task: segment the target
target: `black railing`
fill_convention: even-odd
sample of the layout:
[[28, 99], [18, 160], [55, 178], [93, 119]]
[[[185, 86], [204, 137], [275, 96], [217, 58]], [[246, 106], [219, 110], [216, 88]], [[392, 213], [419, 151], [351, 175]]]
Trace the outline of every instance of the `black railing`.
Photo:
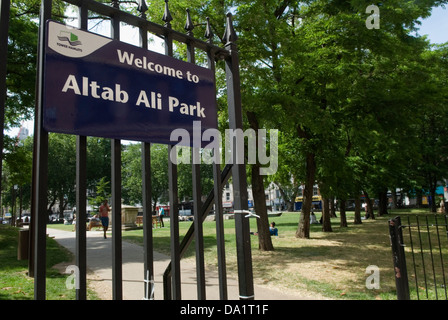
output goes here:
[[448, 230], [447, 215], [433, 215], [407, 215], [402, 222], [401, 217], [397, 217], [389, 221], [389, 226], [396, 281], [397, 297], [400, 300], [418, 299], [437, 300], [448, 300], [447, 287], [447, 278], [448, 240]]
[[[173, 40], [187, 45], [187, 57], [189, 63], [195, 64], [195, 49], [201, 50], [208, 56], [208, 68], [215, 71], [215, 60], [225, 60], [227, 90], [227, 99], [230, 129], [242, 129], [242, 118], [238, 53], [235, 42], [237, 38], [230, 15], [228, 14], [224, 37], [225, 48], [221, 48], [213, 44], [210, 23], [207, 18], [206, 41], [193, 37], [193, 26], [188, 10], [184, 33], [173, 30], [171, 26], [172, 17], [168, 8], [168, 0], [165, 0], [164, 25], [151, 22], [146, 19], [147, 6], [144, 0], [138, 0], [139, 17], [120, 10], [118, 0], [112, 0], [110, 4], [101, 3], [93, 0], [63, 0], [78, 8], [78, 27], [83, 30], [87, 30], [89, 11], [111, 20], [111, 39], [120, 40], [120, 23], [125, 23], [138, 28], [140, 33], [140, 46], [147, 49], [148, 32], [164, 39], [165, 54], [173, 57]], [[168, 147], [169, 166], [168, 171], [170, 191], [171, 264], [165, 273], [164, 279], [172, 284], [163, 296], [167, 299], [181, 299], [180, 259], [184, 251], [195, 237], [198, 286], [198, 299], [205, 299], [205, 280], [203, 254], [202, 220], [214, 203], [217, 217], [217, 237], [220, 290], [221, 299], [227, 299], [221, 194], [223, 182], [233, 175], [234, 209], [241, 212], [248, 209], [245, 164], [239, 164], [228, 166], [221, 172], [219, 164], [213, 164], [214, 188], [203, 205], [200, 199], [199, 165], [193, 163], [193, 192], [195, 221], [183, 241], [179, 244], [177, 168], [169, 156], [174, 145]], [[42, 0], [39, 35], [34, 141], [33, 164], [32, 222], [30, 239], [31, 243], [30, 275], [34, 276], [34, 299], [46, 299], [46, 223], [48, 154], [48, 132], [44, 130], [42, 111], [44, 66], [44, 37], [46, 33], [46, 21], [52, 18], [52, 0]], [[123, 299], [122, 274], [121, 196], [121, 140], [112, 139], [111, 146], [112, 230], [112, 283], [113, 299]], [[142, 141], [142, 174], [144, 258], [144, 273], [141, 277], [147, 280], [153, 276], [152, 214], [150, 170], [150, 144]], [[239, 214], [235, 218], [238, 263], [239, 293], [241, 299], [254, 299], [250, 238], [249, 233], [249, 221]], [[78, 221], [84, 221], [86, 217], [86, 170], [87, 152], [85, 136], [77, 136], [76, 159], [76, 202]], [[77, 290], [77, 299], [86, 299], [86, 228], [80, 225], [76, 229], [76, 262], [79, 269], [80, 286]], [[7, 50], [9, 11], [9, 0], [2, 0], [0, 10], [0, 57], [6, 57]], [[0, 103], [4, 105], [6, 98], [6, 59], [0, 59]], [[3, 126], [3, 113], [0, 113], [0, 121]]]

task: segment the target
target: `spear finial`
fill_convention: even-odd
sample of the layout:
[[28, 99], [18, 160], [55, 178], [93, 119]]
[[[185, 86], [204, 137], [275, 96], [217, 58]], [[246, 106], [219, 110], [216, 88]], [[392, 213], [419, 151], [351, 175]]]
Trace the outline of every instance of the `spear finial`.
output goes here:
[[207, 40], [208, 38], [208, 42], [211, 43], [213, 42], [213, 37], [214, 35], [211, 28], [210, 21], [209, 17], [206, 17], [207, 21], [206, 30], [204, 36]]
[[146, 12], [148, 9], [147, 5], [145, 0], [138, 0], [138, 7], [137, 9], [140, 13], [142, 18], [146, 18]]
[[234, 43], [236, 42], [238, 38], [233, 26], [232, 18], [232, 14], [229, 12], [227, 15], [227, 23], [223, 39], [225, 39], [226, 43]]
[[165, 9], [164, 14], [162, 18], [162, 19], [165, 23], [165, 27], [171, 27], [171, 25], [170, 23], [173, 19], [169, 10], [168, 4], [168, 0], [165, 0]]
[[193, 32], [192, 31], [194, 28], [193, 22], [192, 22], [190, 14], [190, 10], [188, 9], [186, 9], [187, 15], [186, 19], [186, 23], [184, 27], [184, 29], [187, 31], [187, 35], [192, 36], [193, 36]]

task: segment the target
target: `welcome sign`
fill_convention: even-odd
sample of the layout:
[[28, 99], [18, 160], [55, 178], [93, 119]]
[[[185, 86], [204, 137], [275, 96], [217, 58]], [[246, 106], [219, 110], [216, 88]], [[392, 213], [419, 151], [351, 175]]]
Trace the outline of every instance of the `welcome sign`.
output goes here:
[[44, 73], [43, 122], [45, 131], [71, 134], [177, 145], [177, 141], [170, 141], [170, 134], [175, 129], [184, 128], [192, 135], [194, 121], [200, 121], [202, 132], [211, 128], [217, 128], [217, 112], [215, 94], [214, 75], [211, 70], [115, 40], [103, 37], [83, 30], [75, 29], [53, 21], [47, 21]]

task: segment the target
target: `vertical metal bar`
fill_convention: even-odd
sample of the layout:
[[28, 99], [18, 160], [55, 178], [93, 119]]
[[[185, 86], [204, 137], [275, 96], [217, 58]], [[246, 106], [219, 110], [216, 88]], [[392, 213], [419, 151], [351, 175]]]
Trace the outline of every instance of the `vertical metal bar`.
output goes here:
[[[204, 251], [203, 236], [203, 229], [201, 213], [201, 209], [202, 205], [201, 198], [200, 169], [200, 140], [198, 145], [194, 144], [198, 142], [193, 140], [192, 155], [192, 176], [193, 198], [193, 206], [195, 238], [196, 267], [197, 285], [197, 296], [198, 300], [206, 300], [205, 281]], [[195, 62], [195, 53], [194, 46], [191, 42], [187, 42], [187, 62], [194, 64]], [[193, 37], [193, 31], [194, 26], [191, 19], [189, 9], [187, 9], [187, 20], [185, 26], [185, 30], [187, 31], [187, 35]], [[202, 132], [193, 132], [193, 136], [200, 136]]]
[[[86, 222], [87, 214], [86, 210], [87, 174], [87, 137], [83, 136], [77, 136], [76, 145], [76, 206], [77, 210], [76, 237], [76, 264], [78, 268], [79, 286], [76, 290], [76, 296], [78, 300], [86, 300], [87, 285], [86, 278], [87, 269], [86, 252]], [[79, 28], [87, 31], [88, 15], [87, 7], [83, 3], [78, 9]]]
[[396, 282], [397, 296], [398, 300], [410, 300], [409, 288], [405, 257], [402, 232], [400, 216], [395, 218], [390, 220], [389, 223], [389, 231], [391, 243], [393, 257], [395, 276]]
[[35, 178], [33, 211], [34, 215], [31, 219], [35, 219], [34, 242], [34, 296], [36, 300], [44, 300], [46, 296], [46, 223], [48, 218], [46, 209], [47, 205], [47, 184], [48, 162], [48, 133], [43, 128], [43, 116], [42, 107], [43, 99], [42, 95], [43, 87], [44, 63], [46, 28], [46, 21], [51, 18], [51, 14], [52, 0], [43, 0], [41, 6], [39, 34], [38, 70], [37, 97], [35, 123], [35, 140], [36, 146], [35, 163]]
[[418, 230], [419, 242], [420, 247], [420, 251], [422, 262], [423, 273], [425, 286], [426, 297], [427, 299], [429, 298], [428, 295], [427, 285], [426, 272], [425, 262], [423, 250], [423, 246], [421, 237], [421, 233], [419, 219], [417, 215], [416, 217], [416, 221]]
[[438, 299], [437, 286], [436, 276], [435, 269], [434, 260], [433, 256], [431, 238], [430, 234], [429, 225], [428, 216], [425, 216], [426, 220], [426, 225], [428, 236], [429, 251], [430, 251], [431, 262], [433, 274], [433, 278], [435, 290], [436, 300]]
[[[7, 68], [8, 42], [9, 23], [10, 5], [10, 0], [0, 0], [0, 57], [2, 57], [0, 60], [0, 147], [3, 151], [4, 139], [4, 134], [3, 136], [4, 128], [5, 114], [6, 106], [7, 90], [6, 86]], [[0, 177], [2, 177], [2, 168], [3, 152], [1, 152], [0, 157]], [[0, 192], [2, 189], [2, 179], [0, 179]], [[1, 202], [1, 191], [0, 193], [0, 204]]]
[[221, 172], [219, 163], [215, 163], [213, 166], [213, 173], [215, 184], [214, 183], [215, 217], [216, 228], [217, 248], [218, 267], [219, 287], [220, 300], [227, 300], [228, 298], [226, 265], [225, 248], [224, 225], [223, 217], [222, 198], [222, 187], [220, 181]]
[[[224, 37], [227, 42], [225, 46], [230, 53], [230, 57], [226, 61], [226, 71], [228, 102], [229, 124], [231, 130], [242, 129], [242, 114], [239, 69], [239, 60], [236, 42], [237, 38], [235, 31], [232, 24], [232, 16], [229, 12], [227, 15], [227, 25]], [[249, 219], [245, 218], [243, 214], [237, 213], [235, 216], [235, 223], [237, 250], [237, 257], [240, 299], [245, 300], [254, 300], [253, 276], [250, 237]], [[236, 155], [233, 153], [233, 162], [232, 173], [234, 196], [234, 210], [238, 212], [248, 209], [248, 200], [246, 174], [246, 169], [244, 164], [236, 163]], [[237, 150], [234, 140], [232, 142], [233, 150]]]
[[[178, 198], [177, 165], [171, 160], [176, 160], [177, 154], [176, 147], [168, 144], [168, 175], [169, 181], [170, 223], [170, 233], [171, 269], [171, 275], [170, 279], [166, 278], [164, 280], [164, 285], [165, 289], [164, 294], [165, 299], [181, 300], [181, 283], [180, 260], [179, 229], [178, 204]], [[164, 43], [165, 47], [165, 54], [169, 56], [173, 56], [173, 42], [171, 33], [168, 32], [164, 35], [165, 39]], [[171, 29], [171, 21], [173, 20], [168, 7], [168, 0], [165, 0], [165, 8], [164, 15], [162, 19], [165, 23], [166, 29]], [[166, 281], [171, 281], [171, 293], [166, 285]]]
[[76, 206], [77, 210], [76, 215], [76, 264], [78, 268], [79, 286], [76, 290], [76, 296], [78, 300], [86, 300], [86, 274], [87, 270], [86, 263], [86, 188], [86, 165], [87, 159], [86, 155], [87, 151], [87, 140], [85, 136], [77, 136], [77, 141], [76, 146], [77, 150], [76, 161]]
[[442, 285], [444, 289], [445, 295], [445, 299], [448, 299], [446, 285], [445, 273], [444, 266], [442, 250], [442, 246], [440, 238], [439, 228], [439, 224], [437, 219], [437, 215], [434, 215], [435, 219], [435, 224], [436, 228], [437, 238], [439, 250], [439, 254], [440, 258], [442, 275], [443, 283]]
[[[204, 249], [203, 236], [203, 224], [201, 214], [202, 203], [201, 198], [200, 171], [200, 165], [196, 163], [193, 163], [192, 166], [193, 199], [194, 203], [194, 218], [195, 238], [196, 260], [197, 289], [198, 300], [206, 300], [205, 281]], [[193, 152], [197, 152], [199, 155], [199, 148], [193, 148]]]
[[[153, 244], [152, 221], [152, 213], [151, 190], [151, 171], [150, 148], [150, 143], [142, 143], [142, 178], [143, 200], [143, 220], [144, 254], [144, 276], [148, 282], [154, 277], [153, 254]], [[147, 287], [145, 284], [145, 297], [151, 298], [150, 292], [147, 292]]]
[[[123, 296], [122, 289], [122, 245], [121, 222], [121, 142], [118, 138], [111, 140], [111, 155], [112, 161], [111, 165], [112, 169], [111, 173], [112, 203], [112, 273], [113, 295], [113, 300], [122, 300]], [[111, 24], [112, 37], [115, 41], [120, 39], [120, 22], [116, 17], [112, 17]], [[116, 8], [119, 8], [118, 1], [114, 0], [112, 5]]]
[[[143, 142], [141, 145], [142, 151], [142, 173], [143, 221], [143, 231], [144, 253], [144, 276], [146, 280], [144, 288], [144, 296], [148, 299], [153, 299], [151, 287], [147, 286], [146, 283], [154, 278], [153, 253], [153, 245], [152, 222], [151, 182], [151, 172], [150, 143]], [[148, 47], [148, 35], [146, 30], [142, 28], [139, 29], [140, 37], [140, 46], [146, 50]], [[145, 0], [139, 0], [139, 5], [138, 10], [141, 14], [141, 19], [146, 19], [147, 6]]]
[[[218, 154], [214, 154], [213, 172], [214, 184], [215, 219], [216, 227], [217, 249], [218, 267], [219, 289], [220, 300], [228, 300], [226, 270], [225, 247], [224, 231], [223, 218], [222, 197], [221, 174], [219, 152]], [[215, 74], [215, 64], [213, 52], [210, 49], [207, 53], [208, 68]], [[209, 18], [207, 16], [207, 25], [205, 34], [205, 38], [207, 38], [208, 43], [213, 44], [213, 33], [210, 24]], [[215, 93], [216, 91], [216, 82], [215, 85]]]
[[113, 293], [113, 300], [122, 300], [122, 245], [121, 222], [121, 141], [116, 139], [111, 140], [112, 158], [111, 184], [112, 190], [112, 271]]
[[[169, 194], [170, 208], [170, 238], [171, 262], [172, 266], [171, 273], [171, 285], [172, 299], [177, 300], [181, 300], [181, 283], [180, 260], [179, 231], [178, 197], [177, 166], [169, 158], [168, 165], [169, 188], [170, 190]], [[168, 148], [169, 153], [173, 152], [172, 157], [176, 157], [176, 147], [169, 145]]]
[[418, 279], [416, 266], [414, 248], [413, 241], [411, 231], [412, 227], [410, 219], [410, 216], [407, 217], [409, 228], [408, 226], [409, 234], [411, 249], [411, 254], [413, 262], [413, 266], [415, 279], [416, 291], [417, 295], [417, 299], [419, 299], [419, 294]]

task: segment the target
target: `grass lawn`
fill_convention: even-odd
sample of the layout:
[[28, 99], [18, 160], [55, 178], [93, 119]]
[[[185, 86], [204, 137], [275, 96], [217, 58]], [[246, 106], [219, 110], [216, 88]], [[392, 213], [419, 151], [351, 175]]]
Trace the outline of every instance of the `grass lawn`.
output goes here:
[[[275, 250], [270, 252], [258, 251], [258, 236], [251, 236], [254, 280], [256, 284], [292, 293], [296, 293], [313, 298], [368, 300], [378, 299], [387, 300], [397, 300], [395, 282], [389, 236], [388, 220], [400, 214], [405, 224], [408, 215], [427, 214], [427, 209], [405, 209], [391, 211], [387, 217], [378, 217], [374, 220], [363, 220], [361, 225], [353, 225], [353, 212], [347, 212], [348, 228], [339, 227], [340, 218], [332, 218], [332, 232], [322, 232], [321, 225], [311, 225], [310, 239], [296, 239], [295, 234], [300, 214], [296, 212], [287, 212], [279, 217], [273, 217], [269, 220], [275, 222], [280, 234], [272, 239]], [[16, 255], [17, 245], [17, 230], [2, 226], [0, 230], [0, 299], [33, 299], [33, 281], [26, 276], [27, 261], [17, 261]], [[48, 244], [48, 299], [74, 299], [74, 291], [65, 290], [66, 275], [62, 276], [49, 267], [61, 261], [70, 261], [70, 257], [50, 238]], [[227, 272], [229, 276], [237, 277], [236, 245], [234, 220], [225, 220], [225, 237]], [[204, 235], [204, 252], [207, 268], [217, 268], [215, 222], [207, 221], [203, 223]], [[153, 229], [154, 250], [170, 255], [170, 236], [169, 219], [165, 218], [165, 228]], [[372, 274], [365, 269], [372, 265], [377, 266], [380, 273], [380, 289], [366, 289], [366, 279]], [[143, 244], [143, 230], [122, 231], [123, 240]], [[180, 238], [186, 233], [192, 222], [179, 222]], [[194, 240], [183, 259], [195, 260]], [[74, 227], [70, 225], [49, 225], [49, 227], [71, 231]], [[411, 298], [416, 299], [412, 290], [413, 277], [408, 267], [411, 291]], [[251, 218], [251, 231], [256, 231], [256, 221]], [[448, 257], [448, 248], [443, 248], [444, 254]], [[315, 215], [320, 219], [320, 212]], [[420, 298], [425, 295], [421, 291]]]
[[[321, 225], [311, 225], [310, 239], [296, 239], [295, 234], [300, 213], [291, 212], [269, 219], [275, 222], [279, 230], [279, 237], [273, 237], [274, 252], [263, 252], [258, 249], [258, 239], [255, 235], [251, 237], [254, 279], [255, 283], [284, 291], [298, 292], [308, 296], [335, 299], [365, 300], [374, 299], [396, 300], [395, 282], [389, 236], [388, 220], [397, 215], [420, 214], [429, 213], [425, 210], [394, 210], [386, 217], [378, 217], [374, 220], [364, 220], [361, 225], [353, 225], [353, 212], [347, 212], [348, 228], [339, 227], [339, 218], [332, 218], [332, 232], [322, 232]], [[227, 271], [233, 277], [237, 276], [236, 246], [234, 226], [234, 220], [225, 220], [225, 235]], [[217, 268], [215, 226], [215, 222], [204, 222], [204, 243], [206, 264], [210, 268]], [[169, 254], [170, 238], [169, 219], [165, 219], [165, 228], [153, 230], [154, 250]], [[366, 279], [372, 273], [366, 273], [366, 268], [371, 265], [378, 266], [380, 273], [380, 289], [366, 289]], [[123, 240], [142, 243], [142, 229], [123, 232]], [[180, 234], [182, 239], [192, 222], [180, 222]], [[194, 241], [183, 258], [194, 261]], [[256, 231], [256, 222], [251, 218], [251, 231]], [[316, 213], [318, 220], [321, 213]]]
[[[18, 228], [16, 228], [4, 225], [0, 225], [0, 300], [30, 300], [34, 299], [34, 279], [28, 276], [28, 260], [17, 260]], [[68, 262], [72, 261], [72, 255], [64, 248], [58, 245], [56, 241], [47, 237], [47, 265], [46, 294], [48, 300], [76, 300], [76, 294], [74, 289], [70, 290], [66, 288], [66, 284], [67, 274], [62, 274], [52, 266], [62, 262]], [[96, 294], [88, 289], [88, 297], [91, 299], [97, 299]]]

